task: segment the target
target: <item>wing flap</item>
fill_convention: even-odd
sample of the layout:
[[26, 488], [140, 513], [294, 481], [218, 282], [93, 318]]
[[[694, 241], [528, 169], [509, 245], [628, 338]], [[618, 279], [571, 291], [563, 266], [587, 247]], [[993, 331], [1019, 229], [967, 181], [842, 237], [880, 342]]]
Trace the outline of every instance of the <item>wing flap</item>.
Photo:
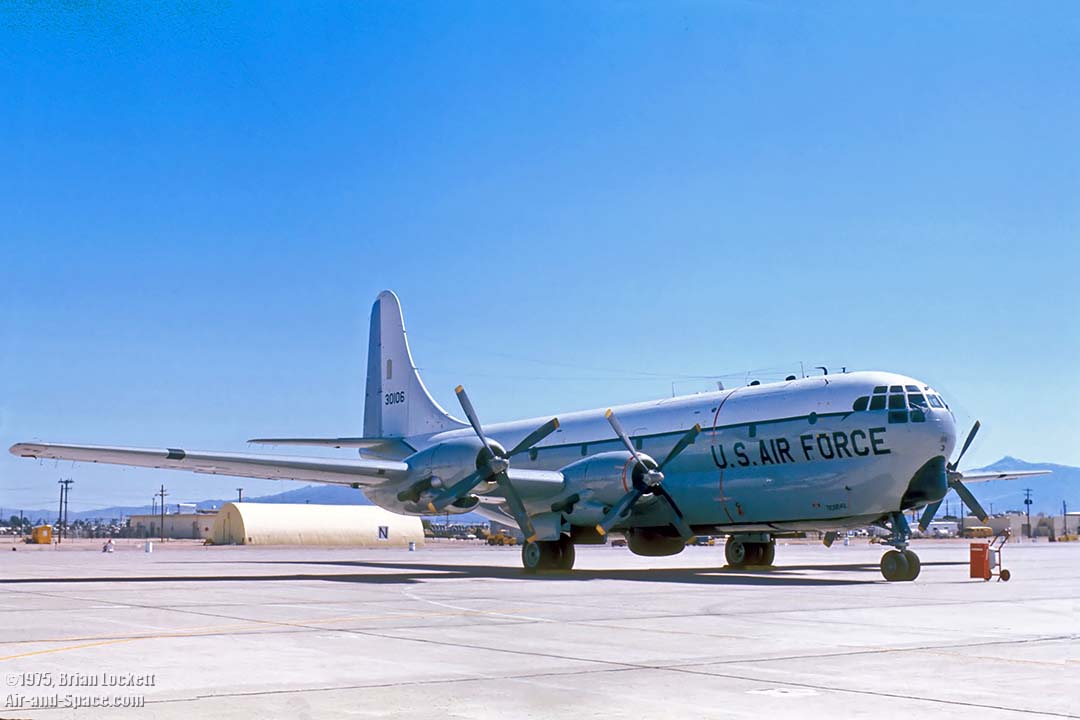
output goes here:
[[400, 461], [375, 459], [340, 459], [197, 451], [189, 451], [173, 448], [160, 449], [39, 443], [17, 443], [10, 448], [11, 454], [26, 457], [101, 463], [150, 468], [184, 470], [198, 473], [269, 479], [295, 480], [329, 484], [366, 486], [404, 477], [409, 471], [408, 465]]
[[252, 444], [304, 446], [342, 448], [355, 448], [361, 450], [362, 454], [370, 454], [387, 457], [393, 459], [402, 459], [414, 453], [415, 449], [399, 438], [337, 437], [339, 438], [254, 438], [247, 441]]

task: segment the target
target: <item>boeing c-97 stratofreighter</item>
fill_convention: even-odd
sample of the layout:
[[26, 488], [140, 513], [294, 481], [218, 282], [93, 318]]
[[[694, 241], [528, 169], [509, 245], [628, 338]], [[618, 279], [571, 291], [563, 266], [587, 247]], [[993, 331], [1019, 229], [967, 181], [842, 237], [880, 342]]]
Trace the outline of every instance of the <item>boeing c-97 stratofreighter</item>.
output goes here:
[[201, 473], [338, 484], [360, 489], [375, 503], [394, 512], [417, 515], [473, 512], [519, 527], [525, 537], [521, 556], [526, 572], [573, 569], [575, 544], [601, 544], [613, 531], [625, 535], [630, 550], [645, 557], [677, 554], [694, 535], [727, 534], [725, 554], [729, 566], [772, 566], [777, 535], [813, 530], [832, 532], [873, 524], [889, 532], [880, 571], [888, 581], [910, 581], [919, 574], [920, 560], [908, 547], [911, 532], [904, 514], [925, 507], [920, 525], [927, 526], [951, 487], [979, 519], [987, 516], [964, 482], [1034, 475], [1040, 472], [963, 474], [956, 467], [980, 427], [976, 421], [955, 460], [950, 461], [957, 439], [954, 416], [944, 398], [924, 382], [889, 372], [856, 372], [802, 378], [543, 418], [484, 425], [462, 386], [455, 390], [467, 422], [452, 417], [433, 400], [419, 376], [409, 351], [398, 297], [386, 290], [376, 299], [371, 318], [363, 437], [331, 438], [260, 438], [253, 443], [359, 449], [359, 458], [347, 459], [22, 442], [9, 450], [19, 456], [186, 470]]

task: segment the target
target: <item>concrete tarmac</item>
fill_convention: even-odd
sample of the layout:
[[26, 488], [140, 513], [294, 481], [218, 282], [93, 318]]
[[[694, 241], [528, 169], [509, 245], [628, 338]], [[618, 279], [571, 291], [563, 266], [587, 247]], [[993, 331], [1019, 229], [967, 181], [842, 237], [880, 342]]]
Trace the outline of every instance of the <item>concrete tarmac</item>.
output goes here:
[[[416, 551], [309, 548], [206, 547], [173, 542], [149, 555], [132, 543], [104, 555], [99, 544], [65, 549], [0, 546], [0, 670], [6, 679], [0, 718], [607, 718], [961, 718], [1080, 717], [1080, 543], [1008, 545], [1003, 564], [1013, 572], [1010, 583], [968, 580], [966, 542], [914, 542], [924, 565], [914, 583], [884, 583], [876, 566], [883, 548], [860, 542], [844, 547], [780, 542], [774, 570], [725, 570], [722, 547], [693, 547], [671, 558], [637, 558], [621, 547], [580, 547], [574, 573], [529, 577], [520, 574], [518, 549], [447, 543]], [[136, 703], [135, 708], [64, 707], [75, 702], [106, 702]], [[33, 703], [56, 702], [55, 709], [35, 709]], [[60, 686], [75, 681], [97, 686]]]

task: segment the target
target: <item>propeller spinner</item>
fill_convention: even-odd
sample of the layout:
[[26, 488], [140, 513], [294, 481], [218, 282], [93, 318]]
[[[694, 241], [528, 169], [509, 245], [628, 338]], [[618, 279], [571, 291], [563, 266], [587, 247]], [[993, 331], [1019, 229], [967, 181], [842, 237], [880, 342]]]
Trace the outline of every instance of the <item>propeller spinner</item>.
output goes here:
[[643, 457], [636, 449], [612, 410], [608, 409], [605, 414], [607, 420], [634, 460], [640, 470], [640, 474], [633, 474], [633, 488], [609, 509], [596, 526], [596, 530], [602, 535], [606, 534], [626, 515], [631, 511], [636, 503], [645, 495], [661, 496], [666, 502], [672, 523], [684, 539], [693, 536], [692, 531], [675, 501], [663, 486], [664, 477], [663, 470], [666, 466], [694, 442], [701, 431], [700, 425], [696, 425], [683, 435], [661, 463], [657, 464], [650, 458]]
[[[971, 492], [963, 483], [963, 474], [957, 470], [960, 461], [972, 443], [981, 426], [980, 422], [976, 421], [970, 431], [956, 460], [948, 464], [946, 468], [948, 486], [958, 494], [963, 502], [981, 522], [985, 522], [988, 517], [987, 513]], [[942, 504], [942, 499], [927, 506], [919, 522], [920, 531], [925, 532]]]

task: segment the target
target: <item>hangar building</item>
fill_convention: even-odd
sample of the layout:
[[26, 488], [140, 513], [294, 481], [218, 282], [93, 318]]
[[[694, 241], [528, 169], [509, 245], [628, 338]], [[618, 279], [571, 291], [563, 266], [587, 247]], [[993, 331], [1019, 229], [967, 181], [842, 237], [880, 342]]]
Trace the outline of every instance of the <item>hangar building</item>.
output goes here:
[[399, 515], [375, 506], [250, 503], [229, 503], [224, 504], [216, 516], [211, 537], [215, 544], [336, 545], [375, 547], [407, 547], [411, 541], [419, 548], [424, 542], [423, 526], [419, 517]]

